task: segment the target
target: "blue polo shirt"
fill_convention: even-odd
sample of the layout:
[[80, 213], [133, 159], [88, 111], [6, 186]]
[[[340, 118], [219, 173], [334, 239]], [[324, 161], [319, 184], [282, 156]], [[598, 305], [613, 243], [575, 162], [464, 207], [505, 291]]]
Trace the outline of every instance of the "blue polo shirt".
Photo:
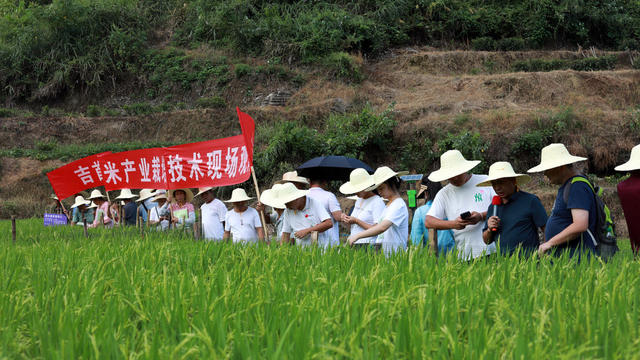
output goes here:
[[[535, 252], [539, 245], [538, 229], [547, 223], [547, 214], [542, 204], [537, 196], [523, 191], [516, 191], [510, 198], [508, 203], [497, 206], [497, 215], [500, 219], [500, 226], [497, 233], [494, 235], [494, 239], [499, 246], [501, 254], [506, 255], [512, 255], [520, 246], [522, 252], [528, 254]], [[487, 220], [484, 225], [483, 232], [488, 228], [488, 218], [494, 215], [494, 205], [490, 205], [487, 214]]]
[[[589, 211], [589, 229], [595, 237], [596, 231], [596, 206], [595, 197], [593, 191], [588, 184], [580, 181], [572, 184], [571, 183], [567, 202], [564, 201], [564, 190], [574, 177], [568, 180], [560, 187], [550, 216], [547, 222], [545, 233], [546, 240], [549, 240], [573, 223], [573, 219], [571, 213], [571, 209], [582, 209]], [[596, 247], [588, 233], [586, 231], [576, 238], [570, 241], [550, 249], [559, 255], [566, 251], [569, 251], [569, 256], [573, 256], [578, 250], [583, 251], [587, 251], [595, 253]]]

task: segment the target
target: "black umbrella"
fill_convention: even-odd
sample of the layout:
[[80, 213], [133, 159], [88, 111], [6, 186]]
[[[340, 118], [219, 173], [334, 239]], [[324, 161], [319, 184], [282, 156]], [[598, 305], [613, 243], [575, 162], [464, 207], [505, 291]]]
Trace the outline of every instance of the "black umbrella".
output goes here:
[[343, 156], [323, 156], [314, 158], [304, 163], [297, 168], [298, 175], [304, 177], [331, 180], [348, 180], [352, 170], [359, 168], [363, 168], [371, 174], [375, 171], [367, 164], [357, 159]]

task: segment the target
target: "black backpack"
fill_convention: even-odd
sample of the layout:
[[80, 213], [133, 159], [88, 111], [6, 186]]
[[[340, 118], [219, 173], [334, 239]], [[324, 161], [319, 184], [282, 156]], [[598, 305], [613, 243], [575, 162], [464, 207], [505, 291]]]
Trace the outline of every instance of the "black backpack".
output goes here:
[[596, 204], [596, 234], [592, 234], [589, 228], [587, 231], [596, 248], [597, 255], [606, 261], [613, 257], [619, 250], [617, 243], [617, 239], [615, 231], [615, 223], [611, 215], [610, 210], [606, 204], [602, 201], [602, 189], [591, 184], [589, 180], [583, 176], [577, 176], [572, 178], [570, 182], [565, 188], [563, 194], [563, 199], [567, 204], [570, 188], [573, 183], [579, 182], [583, 182], [589, 185], [593, 192]]

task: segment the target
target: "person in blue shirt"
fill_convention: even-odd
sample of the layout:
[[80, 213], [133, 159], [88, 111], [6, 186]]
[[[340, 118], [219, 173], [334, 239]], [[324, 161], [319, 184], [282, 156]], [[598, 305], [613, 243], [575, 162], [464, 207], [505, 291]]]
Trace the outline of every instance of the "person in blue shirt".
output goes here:
[[483, 230], [483, 241], [488, 245], [495, 241], [502, 255], [511, 255], [518, 253], [525, 255], [530, 255], [536, 252], [540, 243], [538, 232], [539, 227], [544, 232], [547, 219], [547, 214], [542, 204], [537, 196], [520, 190], [520, 186], [527, 183], [531, 180], [530, 176], [515, 173], [510, 163], [506, 162], [496, 162], [490, 166], [488, 179], [476, 186], [492, 186], [497, 195], [487, 211], [487, 218]]
[[[427, 214], [433, 203], [433, 200], [436, 194], [442, 189], [442, 185], [439, 183], [429, 181], [426, 175], [421, 180], [420, 192], [417, 195], [417, 200], [423, 197], [425, 204], [417, 208], [413, 216], [410, 238], [413, 245], [416, 246], [425, 246], [428, 242], [428, 230], [425, 226], [425, 219]], [[453, 232], [449, 229], [445, 230], [437, 230], [438, 246], [438, 253], [443, 255], [450, 251], [454, 248], [455, 242], [453, 236]]]
[[153, 208], [157, 206], [157, 203], [152, 198], [157, 194], [153, 189], [143, 189], [140, 191], [139, 198], [134, 202], [139, 203], [138, 207], [138, 211], [141, 217], [143, 222], [146, 224], [148, 220], [148, 214], [151, 210]]
[[574, 164], [588, 159], [571, 155], [563, 144], [551, 144], [541, 150], [541, 163], [527, 172], [543, 172], [552, 184], [560, 186], [552, 211], [548, 219], [545, 230], [545, 242], [539, 246], [538, 253], [543, 254], [552, 252], [558, 255], [567, 252], [571, 258], [584, 252], [588, 255], [596, 253], [597, 242], [595, 238], [596, 230], [596, 205], [595, 196], [589, 184], [582, 181], [574, 181], [574, 178], [583, 177]]

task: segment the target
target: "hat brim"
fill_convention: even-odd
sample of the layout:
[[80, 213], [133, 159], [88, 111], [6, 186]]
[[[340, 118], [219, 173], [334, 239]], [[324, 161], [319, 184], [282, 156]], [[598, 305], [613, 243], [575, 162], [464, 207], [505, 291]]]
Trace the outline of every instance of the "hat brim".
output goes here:
[[308, 185], [310, 184], [309, 181], [304, 178], [301, 177], [297, 177], [299, 178], [284, 180], [279, 180], [274, 183], [277, 184], [284, 184], [290, 182], [294, 182], [303, 184]]
[[133, 194], [130, 196], [124, 196], [126, 197], [119, 196], [114, 199], [118, 200], [124, 200], [133, 199], [137, 197], [137, 195], [133, 195]]
[[267, 189], [269, 190], [266, 190], [261, 194], [260, 201], [262, 203], [273, 208], [281, 209], [285, 209], [286, 205], [283, 203], [277, 200], [276, 195], [275, 197], [271, 189]]
[[99, 195], [101, 196], [91, 196], [87, 198], [88, 200], [99, 199], [106, 199], [106, 197], [101, 194]]
[[160, 200], [158, 199], [163, 199], [167, 200], [168, 198], [166, 194], [161, 194], [154, 196], [152, 200], [155, 201]]
[[640, 170], [640, 162], [631, 160], [629, 160], [629, 161], [614, 168], [617, 171], [625, 172], [628, 171]]
[[227, 200], [223, 201], [226, 203], [233, 203], [238, 202], [249, 201], [255, 198], [249, 197], [242, 197], [240, 198], [234, 199], [234, 198]]
[[347, 182], [340, 186], [339, 191], [344, 194], [347, 195], [355, 194], [356, 193], [367, 190], [367, 189], [371, 188], [371, 186], [375, 185], [375, 183], [372, 178], [372, 180], [371, 181], [363, 183], [364, 184], [357, 184], [357, 185], [350, 182]]
[[151, 198], [155, 197], [155, 193], [151, 193], [150, 195], [144, 197], [140, 197], [140, 198], [135, 201], [137, 202], [141, 202]]
[[372, 191], [376, 189], [381, 185], [391, 178], [396, 176], [398, 177], [406, 175], [410, 174], [409, 173], [409, 171], [399, 171], [401, 172], [390, 173], [388, 174], [384, 177], [375, 182], [372, 186], [364, 190], [365, 191]]
[[431, 173], [428, 177], [429, 180], [433, 182], [441, 182], [452, 178], [470, 171], [471, 170], [481, 163], [481, 161], [477, 160], [470, 161], [468, 159], [465, 163], [458, 165], [460, 166], [445, 168], [441, 168], [438, 170]]
[[185, 192], [186, 196], [186, 202], [190, 202], [192, 201], [194, 197], [193, 193], [190, 189], [186, 188], [182, 188], [180, 189], [174, 189], [169, 191], [169, 194], [172, 200], [175, 200], [175, 196], [174, 195], [175, 191], [181, 190]]
[[194, 197], [197, 197], [205, 193], [214, 189], [214, 187], [212, 187], [206, 190], [200, 191], [196, 194], [195, 193]]
[[307, 195], [309, 191], [307, 190], [302, 190], [296, 189], [296, 191], [292, 193], [285, 195], [287, 196], [277, 197], [276, 200], [280, 203], [285, 204], [286, 208], [286, 204], [297, 199]]
[[559, 159], [554, 161], [550, 161], [542, 162], [538, 165], [532, 168], [526, 172], [531, 173], [543, 172], [547, 170], [575, 163], [588, 160], [587, 158], [574, 156], [570, 155], [570, 156]]
[[531, 177], [529, 175], [523, 174], [514, 174], [514, 176], [502, 176], [490, 177], [486, 180], [482, 182], [477, 184], [476, 187], [485, 187], [492, 186], [492, 181], [496, 181], [500, 179], [511, 178], [516, 178], [516, 182], [518, 186], [522, 186], [531, 181]]
[[86, 201], [83, 203], [75, 203], [69, 208], [75, 208], [80, 206], [83, 205], [87, 206], [91, 205], [91, 202], [90, 201]]

